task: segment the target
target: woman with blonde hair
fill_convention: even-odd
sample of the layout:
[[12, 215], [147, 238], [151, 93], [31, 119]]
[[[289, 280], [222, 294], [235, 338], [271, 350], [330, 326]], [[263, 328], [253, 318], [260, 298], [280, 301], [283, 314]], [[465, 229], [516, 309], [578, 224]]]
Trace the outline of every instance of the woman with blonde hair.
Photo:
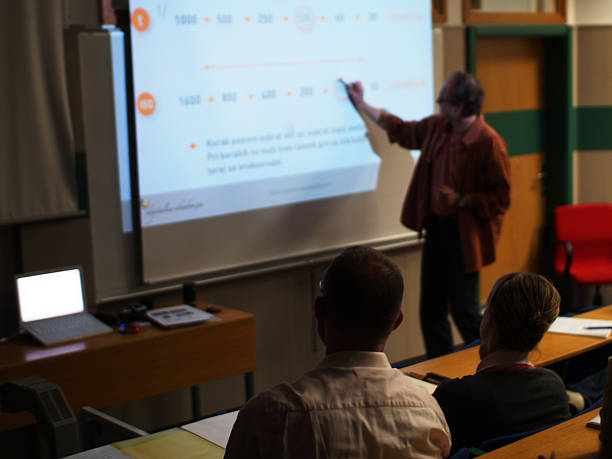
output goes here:
[[536, 367], [529, 361], [529, 355], [535, 348], [559, 313], [560, 297], [553, 284], [541, 275], [530, 273], [512, 273], [503, 276], [496, 282], [488, 297], [480, 329], [482, 343], [479, 350], [481, 360], [475, 374], [442, 383], [433, 394], [442, 408], [451, 431], [453, 449], [476, 446], [488, 439], [531, 430], [568, 419], [570, 415], [568, 399], [562, 379], [550, 369]]

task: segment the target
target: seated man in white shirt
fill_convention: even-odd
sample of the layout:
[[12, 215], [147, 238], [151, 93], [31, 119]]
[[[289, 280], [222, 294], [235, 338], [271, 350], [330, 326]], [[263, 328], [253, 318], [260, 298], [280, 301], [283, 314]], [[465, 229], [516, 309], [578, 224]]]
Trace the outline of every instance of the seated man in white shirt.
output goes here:
[[392, 368], [383, 350], [389, 335], [402, 321], [401, 303], [403, 291], [403, 279], [398, 267], [382, 253], [366, 247], [354, 247], [346, 250], [332, 261], [321, 283], [321, 293], [314, 305], [319, 335], [326, 346], [326, 357], [316, 368], [304, 374], [294, 384], [283, 383], [254, 397], [240, 411], [227, 446], [225, 458], [292, 458], [445, 458], [450, 450], [450, 433], [442, 411], [434, 398], [398, 370]]

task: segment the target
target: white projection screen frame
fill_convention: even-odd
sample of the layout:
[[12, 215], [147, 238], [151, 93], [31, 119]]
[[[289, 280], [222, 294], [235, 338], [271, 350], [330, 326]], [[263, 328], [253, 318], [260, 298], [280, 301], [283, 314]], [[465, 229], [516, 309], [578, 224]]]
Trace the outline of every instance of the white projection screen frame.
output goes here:
[[130, 0], [132, 62], [143, 270], [145, 284], [252, 267], [310, 256], [355, 244], [391, 243], [415, 237], [398, 222], [401, 205], [414, 165], [414, 153], [389, 144], [384, 132], [354, 111], [338, 78], [363, 81], [367, 101], [407, 119], [419, 119], [433, 112], [433, 74], [431, 8], [430, 0], [388, 0], [384, 2], [345, 0], [308, 2], [193, 0], [162, 2], [155, 0]]

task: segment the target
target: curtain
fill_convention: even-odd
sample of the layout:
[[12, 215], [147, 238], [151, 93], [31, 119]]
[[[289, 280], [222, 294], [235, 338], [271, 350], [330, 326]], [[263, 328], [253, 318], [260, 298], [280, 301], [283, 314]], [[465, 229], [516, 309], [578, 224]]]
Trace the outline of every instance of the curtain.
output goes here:
[[9, 224], [58, 218], [76, 214], [78, 210], [75, 164], [75, 153], [73, 129], [70, 115], [65, 65], [62, 14], [62, 0], [0, 0], [0, 128], [0, 224]]

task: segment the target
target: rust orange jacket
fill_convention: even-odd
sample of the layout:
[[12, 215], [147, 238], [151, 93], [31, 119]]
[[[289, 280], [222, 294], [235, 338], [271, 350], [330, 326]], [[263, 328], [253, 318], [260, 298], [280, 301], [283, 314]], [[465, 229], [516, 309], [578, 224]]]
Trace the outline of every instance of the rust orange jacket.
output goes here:
[[[461, 170], [459, 188], [455, 191], [466, 195], [466, 207], [456, 209], [460, 234], [464, 267], [465, 272], [478, 271], [495, 260], [495, 249], [500, 236], [504, 214], [510, 205], [510, 165], [504, 140], [486, 123], [480, 114], [477, 119], [466, 132], [462, 139], [463, 148], [460, 161]], [[383, 111], [380, 120], [387, 132], [390, 141], [410, 149], [421, 149], [421, 155], [415, 167], [403, 206], [401, 217], [401, 221], [406, 227], [420, 232], [426, 226], [428, 217], [431, 213], [431, 180], [432, 166], [438, 153], [450, 135], [452, 127], [448, 121], [436, 114], [419, 121], [406, 122], [391, 114]]]

